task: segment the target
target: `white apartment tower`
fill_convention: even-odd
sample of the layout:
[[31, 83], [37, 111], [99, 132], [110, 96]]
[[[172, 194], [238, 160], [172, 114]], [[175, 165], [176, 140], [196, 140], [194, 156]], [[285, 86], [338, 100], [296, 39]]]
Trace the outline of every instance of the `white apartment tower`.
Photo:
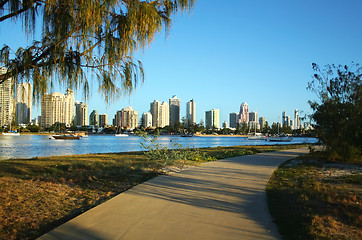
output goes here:
[[16, 102], [15, 111], [16, 119], [17, 123], [22, 124], [29, 124], [31, 121], [31, 115], [32, 95], [32, 87], [31, 83], [19, 83], [17, 86]]
[[300, 122], [298, 113], [298, 109], [295, 109], [294, 114], [294, 129], [299, 129], [300, 127]]
[[142, 126], [146, 128], [151, 127], [152, 127], [152, 114], [149, 112], [145, 112], [147, 113], [143, 113], [142, 118]]
[[63, 123], [67, 126], [70, 126], [72, 124], [74, 117], [74, 92], [68, 89], [66, 94], [58, 93], [54, 93], [46, 94], [42, 97], [41, 106], [41, 125], [43, 128], [52, 126], [55, 122]]
[[165, 102], [162, 103], [162, 105], [159, 101], [155, 100], [150, 105], [150, 111], [152, 115], [152, 126], [155, 127], [164, 127], [169, 125], [169, 104]]
[[240, 107], [239, 118], [239, 123], [245, 122], [246, 123], [250, 122], [249, 121], [249, 111], [248, 104], [245, 102], [243, 102]]
[[186, 108], [186, 123], [188, 127], [191, 124], [196, 124], [196, 105], [193, 99], [188, 102], [187, 101]]
[[220, 128], [220, 113], [219, 109], [213, 109], [209, 111], [206, 111], [205, 114], [205, 122], [207, 130], [213, 128], [211, 127]]
[[88, 108], [87, 104], [86, 104], [82, 102], [77, 101], [75, 104], [75, 117], [74, 122], [76, 126], [81, 126], [88, 125]]
[[[14, 80], [13, 78], [9, 78], [0, 84], [0, 127], [5, 125], [9, 125], [11, 122], [13, 118], [14, 110], [14, 97], [13, 99], [14, 91]], [[6, 68], [2, 67], [0, 67], [0, 74], [5, 74], [7, 70]]]
[[169, 116], [170, 126], [174, 127], [176, 123], [179, 123], [180, 121], [180, 98], [179, 100], [175, 94], [173, 97], [169, 99]]
[[121, 120], [122, 125], [121, 126], [128, 129], [133, 129], [137, 127], [138, 125], [138, 111], [135, 111], [131, 108], [133, 107], [122, 108], [122, 122]]

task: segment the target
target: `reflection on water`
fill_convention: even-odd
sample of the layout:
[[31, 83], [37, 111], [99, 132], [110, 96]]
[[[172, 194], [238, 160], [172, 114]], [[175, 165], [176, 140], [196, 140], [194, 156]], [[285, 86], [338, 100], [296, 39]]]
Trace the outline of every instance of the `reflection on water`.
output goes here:
[[[59, 140], [49, 139], [49, 136], [43, 135], [0, 136], [0, 159], [19, 158], [28, 158], [40, 156], [67, 155], [79, 154], [96, 153], [122, 152], [137, 151], [143, 150], [140, 145], [140, 138], [135, 136], [123, 137], [116, 137], [112, 135], [102, 135], [98, 136], [90, 135], [89, 137], [78, 140]], [[262, 145], [271, 144], [270, 142], [262, 141], [251, 141], [246, 138], [238, 137], [198, 137], [184, 138], [177, 136], [160, 136], [157, 141], [164, 146], [171, 148], [175, 142], [179, 143], [185, 147], [195, 147], [199, 148], [223, 146], [250, 145]], [[317, 141], [315, 138], [293, 138], [292, 143], [313, 143]], [[287, 143], [278, 143], [281, 144], [289, 144]]]

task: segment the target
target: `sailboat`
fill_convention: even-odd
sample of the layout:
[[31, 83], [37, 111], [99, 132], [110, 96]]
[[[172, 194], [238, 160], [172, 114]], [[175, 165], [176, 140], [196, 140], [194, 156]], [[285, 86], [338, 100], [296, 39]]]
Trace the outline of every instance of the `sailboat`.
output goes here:
[[9, 136], [18, 136], [21, 134], [19, 132], [13, 131], [11, 129], [11, 119], [10, 117], [9, 126], [9, 132], [3, 132], [2, 135]]
[[261, 133], [257, 133], [256, 130], [256, 123], [255, 125], [255, 132], [253, 133], [248, 133], [248, 140], [266, 140], [266, 136], [262, 135]]
[[288, 136], [280, 135], [279, 132], [279, 122], [278, 125], [278, 135], [273, 137], [270, 137], [267, 139], [271, 142], [290, 142], [292, 139], [292, 137]]

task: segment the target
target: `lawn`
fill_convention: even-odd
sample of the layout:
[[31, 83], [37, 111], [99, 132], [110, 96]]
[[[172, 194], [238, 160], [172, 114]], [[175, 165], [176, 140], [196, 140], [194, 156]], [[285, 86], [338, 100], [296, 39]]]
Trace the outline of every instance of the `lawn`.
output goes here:
[[330, 162], [323, 160], [321, 151], [313, 154], [307, 155], [287, 162], [281, 166], [275, 171], [268, 184], [267, 189], [267, 197], [270, 211], [278, 227], [279, 231], [284, 239], [362, 239], [362, 166], [361, 162], [352, 163]]

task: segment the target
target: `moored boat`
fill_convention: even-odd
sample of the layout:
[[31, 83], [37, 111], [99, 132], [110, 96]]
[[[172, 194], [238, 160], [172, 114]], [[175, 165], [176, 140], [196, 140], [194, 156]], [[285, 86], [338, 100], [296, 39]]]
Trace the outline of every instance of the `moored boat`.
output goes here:
[[21, 134], [18, 132], [3, 132], [2, 135], [7, 136], [18, 136]]
[[266, 140], [266, 136], [265, 136], [260, 133], [253, 133], [248, 135], [248, 140]]
[[79, 136], [72, 134], [62, 134], [60, 135], [55, 135], [51, 136], [55, 139], [71, 140], [79, 140], [80, 138]]
[[292, 137], [286, 136], [278, 136], [274, 137], [270, 137], [267, 139], [271, 142], [290, 142], [292, 139]]

